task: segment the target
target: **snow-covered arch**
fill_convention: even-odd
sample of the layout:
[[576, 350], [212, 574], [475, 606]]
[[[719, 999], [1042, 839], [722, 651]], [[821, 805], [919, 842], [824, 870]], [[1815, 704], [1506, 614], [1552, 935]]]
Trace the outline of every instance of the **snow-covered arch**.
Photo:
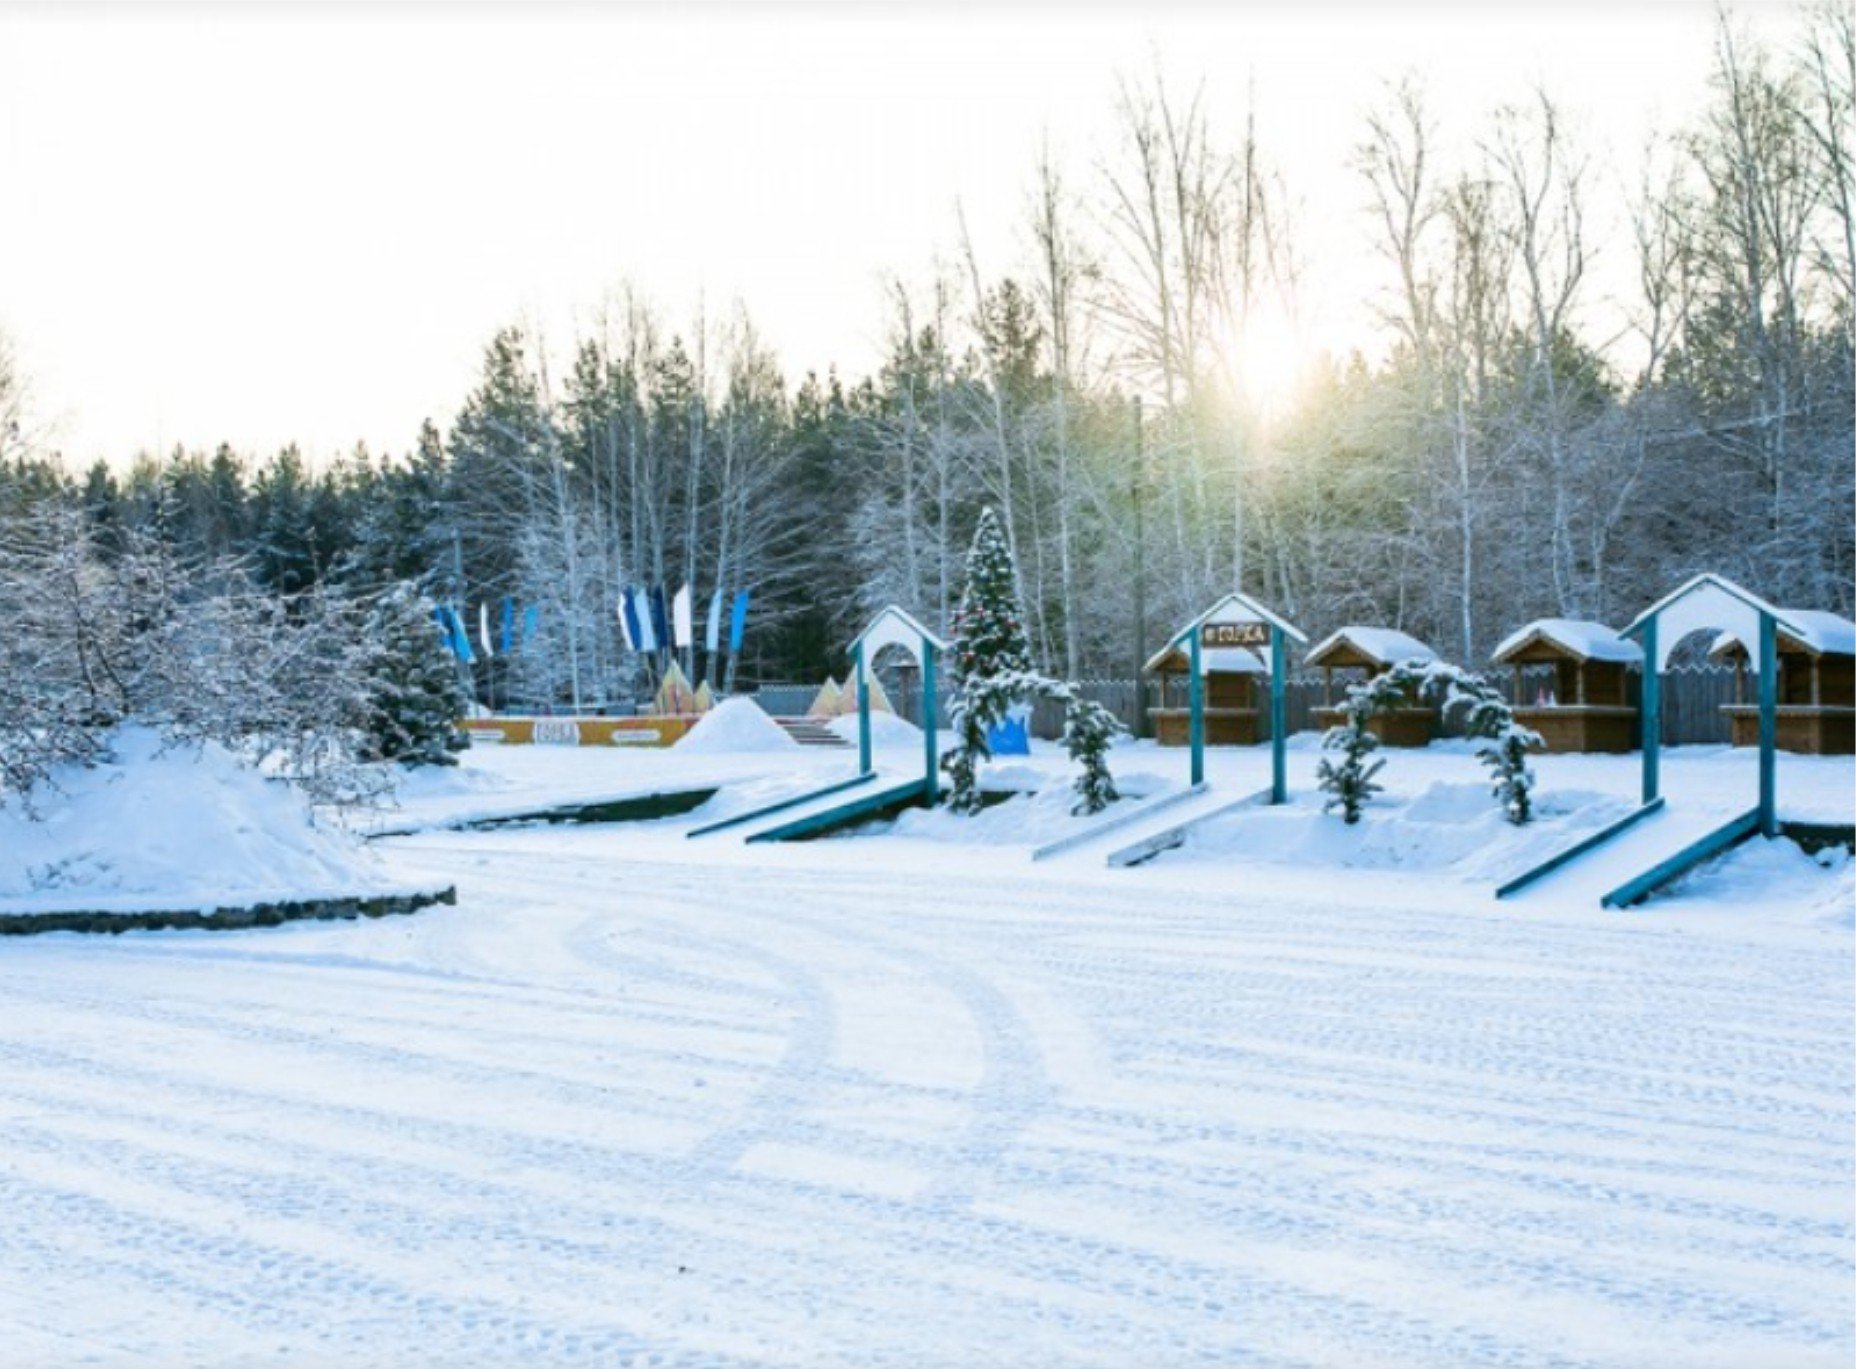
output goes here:
[[935, 685], [935, 669], [938, 656], [946, 650], [946, 643], [911, 615], [893, 604], [882, 609], [852, 643], [859, 718], [859, 752], [860, 772], [869, 773], [873, 767], [869, 705], [869, 680], [877, 655], [886, 648], [895, 647], [914, 658], [922, 673], [925, 770], [931, 801], [938, 774]]

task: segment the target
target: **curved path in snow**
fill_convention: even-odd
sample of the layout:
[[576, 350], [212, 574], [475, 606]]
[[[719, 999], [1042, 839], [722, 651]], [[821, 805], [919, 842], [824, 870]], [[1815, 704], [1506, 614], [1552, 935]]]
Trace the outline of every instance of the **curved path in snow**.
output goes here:
[[1005, 866], [890, 880], [839, 844], [753, 856], [589, 830], [432, 836], [389, 844], [396, 871], [456, 878], [461, 904], [404, 920], [210, 936], [51, 937], [6, 945], [0, 1019], [0, 1364], [1193, 1365], [1846, 1365], [1854, 1345], [1851, 955], [1846, 934], [1759, 936], [1646, 915], [1559, 917], [1244, 900], [1241, 868], [1210, 898], [1137, 876], [1017, 874]]

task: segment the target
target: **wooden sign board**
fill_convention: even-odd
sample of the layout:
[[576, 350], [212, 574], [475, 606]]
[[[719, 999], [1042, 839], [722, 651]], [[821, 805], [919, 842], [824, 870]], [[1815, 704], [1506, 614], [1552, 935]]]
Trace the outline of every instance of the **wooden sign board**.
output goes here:
[[1269, 628], [1266, 623], [1258, 622], [1224, 623], [1211, 622], [1201, 625], [1201, 647], [1210, 648], [1243, 647], [1247, 648], [1267, 646], [1269, 642]]

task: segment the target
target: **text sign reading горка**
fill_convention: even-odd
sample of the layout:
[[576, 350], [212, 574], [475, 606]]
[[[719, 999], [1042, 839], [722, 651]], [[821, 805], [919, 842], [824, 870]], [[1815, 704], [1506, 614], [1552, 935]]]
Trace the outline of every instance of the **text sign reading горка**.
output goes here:
[[1201, 625], [1201, 646], [1208, 648], [1237, 647], [1256, 647], [1268, 645], [1269, 640], [1269, 629], [1267, 624], [1261, 622], [1219, 623], [1214, 622]]

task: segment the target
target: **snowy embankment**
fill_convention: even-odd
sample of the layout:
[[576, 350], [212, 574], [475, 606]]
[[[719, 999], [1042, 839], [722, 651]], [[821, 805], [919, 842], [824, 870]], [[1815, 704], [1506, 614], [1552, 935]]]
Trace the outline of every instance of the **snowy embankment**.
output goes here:
[[219, 910], [364, 898], [417, 896], [444, 885], [398, 878], [352, 836], [314, 815], [298, 790], [247, 767], [214, 742], [196, 746], [164, 743], [153, 730], [128, 725], [111, 736], [109, 762], [90, 768], [67, 764], [52, 775], [50, 786], [32, 796], [36, 817], [16, 798], [0, 810], [0, 916]]

